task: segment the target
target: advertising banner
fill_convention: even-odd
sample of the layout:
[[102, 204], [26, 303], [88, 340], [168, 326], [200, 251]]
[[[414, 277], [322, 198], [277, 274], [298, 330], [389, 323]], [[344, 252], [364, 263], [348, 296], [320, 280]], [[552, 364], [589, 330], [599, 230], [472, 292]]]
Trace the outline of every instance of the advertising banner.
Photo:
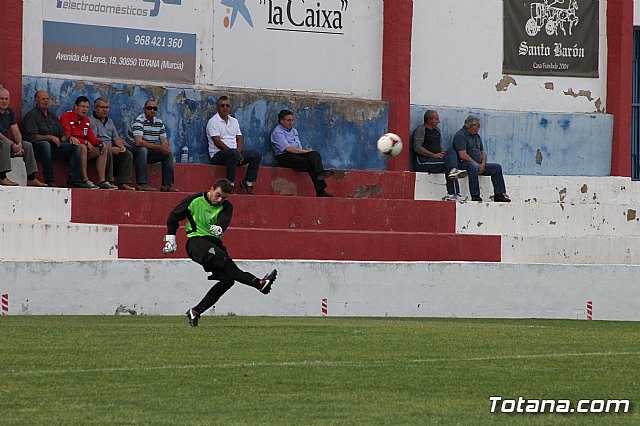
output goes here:
[[174, 0], [121, 0], [116, 4], [92, 0], [73, 1], [57, 0], [44, 2], [43, 9], [43, 40], [42, 72], [46, 73], [139, 80], [149, 80], [191, 84], [195, 82], [196, 53], [196, 35], [192, 33], [196, 10], [186, 4], [192, 1]]
[[349, 0], [306, 1], [302, 0], [214, 0], [214, 33], [213, 64], [214, 84], [224, 86], [246, 86], [259, 88], [299, 90], [304, 91], [350, 93], [353, 87], [355, 51], [353, 39], [355, 11]]
[[503, 73], [508, 74], [541, 75], [585, 77], [598, 78], [599, 38], [599, 0], [504, 0], [504, 42]]

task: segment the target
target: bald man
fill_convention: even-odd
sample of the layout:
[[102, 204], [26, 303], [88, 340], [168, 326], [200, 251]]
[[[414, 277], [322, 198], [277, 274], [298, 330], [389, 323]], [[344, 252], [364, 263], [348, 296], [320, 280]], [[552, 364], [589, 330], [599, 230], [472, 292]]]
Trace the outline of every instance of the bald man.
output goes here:
[[23, 122], [23, 128], [26, 139], [31, 141], [34, 147], [35, 158], [42, 162], [43, 173], [46, 184], [51, 187], [56, 186], [54, 178], [53, 161], [59, 159], [65, 160], [69, 163], [68, 186], [74, 188], [83, 188], [81, 162], [81, 153], [79, 143], [76, 139], [67, 135], [56, 114], [49, 110], [51, 103], [49, 95], [46, 91], [41, 90], [36, 92], [34, 98], [36, 106], [25, 115]]

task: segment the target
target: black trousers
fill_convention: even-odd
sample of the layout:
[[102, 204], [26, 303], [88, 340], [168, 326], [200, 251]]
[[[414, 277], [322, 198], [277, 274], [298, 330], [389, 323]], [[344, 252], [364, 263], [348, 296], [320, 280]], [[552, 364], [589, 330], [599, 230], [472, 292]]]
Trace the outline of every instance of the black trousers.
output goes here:
[[254, 287], [258, 286], [258, 278], [254, 275], [248, 272], [242, 271], [228, 255], [226, 248], [223, 246], [221, 241], [212, 237], [193, 237], [188, 239], [186, 247], [187, 253], [191, 259], [203, 266], [206, 272], [211, 272], [210, 279], [219, 280], [207, 293], [204, 297], [194, 308], [201, 313], [212, 307], [220, 298], [224, 294], [234, 285], [235, 281]]
[[324, 169], [320, 153], [316, 151], [312, 151], [302, 154], [285, 153], [275, 156], [279, 166], [289, 168], [301, 172], [308, 172], [309, 175], [313, 183], [316, 194], [321, 193], [326, 189], [327, 185], [325, 181], [318, 179]]

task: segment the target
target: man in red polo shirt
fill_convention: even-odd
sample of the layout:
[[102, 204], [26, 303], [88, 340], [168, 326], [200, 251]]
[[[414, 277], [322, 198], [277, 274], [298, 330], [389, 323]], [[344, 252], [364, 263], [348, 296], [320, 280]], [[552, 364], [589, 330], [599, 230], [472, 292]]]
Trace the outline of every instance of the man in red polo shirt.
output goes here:
[[[108, 153], [103, 144], [95, 135], [92, 130], [89, 118], [87, 117], [89, 109], [89, 99], [85, 96], [81, 96], [76, 99], [73, 110], [66, 112], [60, 116], [60, 121], [71, 142], [75, 139], [80, 146], [81, 152], [81, 160], [82, 180], [86, 188], [93, 189], [97, 188], [104, 189], [117, 189], [117, 187], [109, 183], [105, 178], [105, 171]], [[87, 160], [96, 159], [96, 168], [100, 184], [97, 186], [89, 180], [87, 173]]]

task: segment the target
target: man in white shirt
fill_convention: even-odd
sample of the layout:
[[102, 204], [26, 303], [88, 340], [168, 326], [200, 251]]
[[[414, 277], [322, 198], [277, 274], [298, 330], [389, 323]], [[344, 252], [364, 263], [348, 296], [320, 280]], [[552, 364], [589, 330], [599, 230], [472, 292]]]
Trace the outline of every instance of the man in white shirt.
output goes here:
[[256, 181], [262, 156], [258, 150], [243, 150], [244, 143], [238, 120], [230, 116], [231, 104], [228, 96], [220, 96], [217, 101], [217, 113], [208, 121], [206, 130], [209, 149], [208, 150], [211, 164], [227, 166], [227, 179], [235, 186], [236, 167], [240, 165], [248, 165], [245, 180], [239, 182], [249, 196], [254, 194], [253, 185]]

